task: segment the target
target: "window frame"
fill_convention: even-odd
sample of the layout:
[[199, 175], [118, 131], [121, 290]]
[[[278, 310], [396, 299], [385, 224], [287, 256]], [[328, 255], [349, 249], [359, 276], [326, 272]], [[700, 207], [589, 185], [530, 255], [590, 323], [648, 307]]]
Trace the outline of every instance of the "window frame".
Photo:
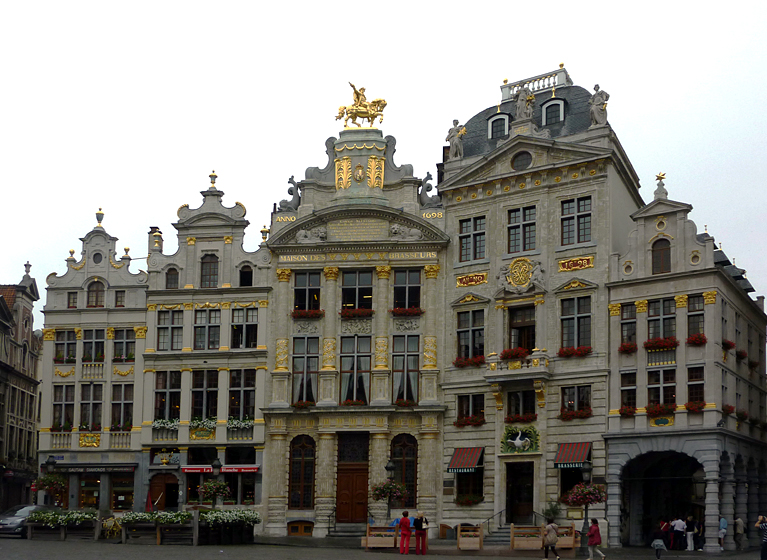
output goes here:
[[95, 280], [88, 285], [87, 292], [87, 308], [103, 308], [105, 304], [105, 297], [106, 289], [104, 284], [100, 280]]
[[[373, 309], [373, 270], [346, 270], [341, 272], [341, 292], [342, 297], [341, 306], [342, 309]], [[370, 280], [369, 284], [364, 283], [369, 275]], [[346, 282], [353, 279], [353, 283]]]
[[65, 361], [69, 359], [73, 359], [76, 360], [77, 346], [77, 341], [76, 332], [73, 330], [56, 330], [55, 335], [54, 358], [58, 360], [57, 356], [61, 355], [61, 359]]
[[52, 422], [52, 426], [60, 426], [62, 429], [67, 422], [74, 428], [75, 383], [54, 383], [52, 392], [53, 396], [52, 401], [53, 409]]
[[508, 392], [506, 400], [507, 404], [507, 415], [514, 415], [537, 414], [537, 400], [535, 390], [532, 389], [528, 390], [513, 390]]
[[[341, 351], [339, 355], [341, 366], [340, 370], [341, 376], [340, 401], [351, 400], [363, 401], [366, 405], [369, 404], [370, 390], [370, 383], [372, 371], [372, 336], [368, 335], [341, 336]], [[349, 377], [345, 395], [343, 389], [344, 379], [345, 375]], [[344, 342], [353, 341], [353, 350], [349, 351]], [[368, 350], [360, 349], [360, 344], [366, 339]], [[363, 366], [367, 359], [367, 369]], [[360, 395], [360, 383], [362, 386], [361, 391], [363, 395]], [[352, 368], [347, 367], [351, 363]], [[350, 380], [354, 380], [353, 385]]]
[[[133, 412], [133, 404], [135, 396], [133, 383], [113, 383], [111, 386], [111, 404], [110, 431], [128, 431], [132, 428]], [[127, 388], [130, 387], [130, 397], [126, 396]]]
[[[571, 412], [588, 409], [592, 409], [592, 387], [589, 383], [588, 385], [583, 385], [563, 386], [561, 389], [561, 410]], [[569, 393], [572, 393], [573, 400], [570, 400]]]
[[484, 393], [471, 393], [469, 394], [460, 394], [456, 395], [456, 416], [458, 420], [474, 416], [485, 418], [485, 397]]
[[74, 291], [76, 292], [67, 292], [67, 308], [70, 309], [76, 309], [77, 307], [78, 292]]
[[[536, 250], [537, 226], [537, 209], [536, 205], [528, 205], [528, 206], [513, 208], [507, 210], [507, 245], [506, 250], [507, 254], [512, 254], [523, 253]], [[519, 219], [512, 220], [512, 213], [519, 213]], [[528, 215], [532, 211], [532, 218]], [[532, 240], [528, 239], [532, 236]]]
[[190, 407], [190, 418], [195, 419], [217, 419], [218, 415], [218, 405], [219, 371], [208, 369], [206, 370], [192, 370], [192, 377]]
[[221, 310], [217, 309], [198, 309], [194, 311], [194, 327], [193, 350], [218, 350], [220, 347], [221, 331]]
[[[182, 372], [177, 370], [155, 371], [155, 385], [153, 390], [154, 402], [154, 420], [171, 420], [180, 419], [181, 389], [181, 382]], [[162, 401], [162, 407], [159, 406]]]
[[648, 339], [659, 338], [667, 338], [672, 336], [676, 336], [676, 303], [674, 298], [662, 298], [648, 301], [647, 316]]
[[688, 336], [696, 334], [704, 334], [705, 330], [705, 304], [703, 296], [698, 294], [688, 296], [687, 315], [687, 320]]
[[394, 275], [393, 288], [393, 308], [421, 308], [422, 281], [421, 268], [416, 269], [396, 269], [393, 271]]
[[459, 257], [459, 262], [469, 262], [487, 259], [486, 233], [487, 229], [487, 222], [485, 214], [459, 220], [458, 227], [458, 235], [459, 241], [458, 245]]
[[[472, 358], [484, 355], [485, 347], [485, 316], [484, 309], [473, 309], [475, 310], [460, 311], [456, 313], [456, 328], [457, 350], [457, 357], [462, 358]], [[461, 327], [461, 321], [462, 317], [468, 317], [469, 319], [467, 326]], [[468, 345], [462, 345], [462, 335], [468, 335]], [[481, 316], [481, 325], [477, 325], [476, 318]], [[465, 347], [469, 350], [467, 353], [463, 351]]]
[[121, 358], [128, 361], [128, 355], [133, 354], [135, 360], [135, 351], [136, 341], [135, 330], [132, 328], [126, 328], [124, 329], [114, 329], [113, 350], [113, 360]]
[[637, 324], [636, 313], [636, 307], [635, 303], [622, 303], [620, 308], [621, 338], [621, 343], [636, 343], [637, 339], [636, 324]]
[[[541, 109], [541, 126], [545, 126], [549, 125], [556, 124], [565, 120], [565, 106], [564, 100], [556, 99], [552, 99], [542, 104]], [[558, 120], [550, 122], [548, 120], [548, 109], [553, 106], [558, 106], [559, 110]]]
[[[419, 398], [420, 370], [420, 335], [394, 335], [392, 339], [392, 397], [394, 401], [401, 400], [409, 400], [417, 403]], [[395, 373], [400, 376], [400, 382], [397, 387]]]
[[[82, 360], [84, 363], [103, 362], [105, 354], [106, 340], [106, 329], [83, 329], [82, 333], [83, 349]], [[85, 360], [85, 356], [91, 355], [91, 360]], [[98, 359], [99, 355], [101, 356], [101, 360]]]
[[171, 267], [166, 271], [165, 276], [165, 289], [179, 289], [179, 281], [180, 277], [179, 272], [175, 267]]
[[[494, 116], [488, 120], [487, 129], [487, 134], [488, 139], [492, 139], [501, 138], [508, 136], [509, 132], [509, 119], [508, 115], [502, 114]], [[496, 123], [502, 122], [501, 134], [495, 134], [496, 130]]]
[[[158, 311], [157, 322], [157, 351], [178, 351], [183, 349], [183, 311], [179, 310], [163, 310]], [[167, 316], [167, 321], [163, 320]]]
[[[230, 349], [238, 349], [257, 348], [258, 344], [258, 308], [234, 308], [231, 313], [231, 332]], [[241, 320], [237, 317], [241, 315]]]
[[80, 427], [85, 426], [86, 431], [95, 430], [98, 425], [99, 432], [103, 426], [104, 383], [95, 382], [79, 383], [80, 393]]
[[[257, 369], [231, 369], [229, 372], [228, 401], [228, 417], [243, 420], [253, 420], [255, 417], [255, 403], [256, 377]], [[239, 375], [239, 379], [235, 378]]]
[[[677, 372], [676, 368], [667, 368], [665, 369], [648, 369], [646, 373], [647, 405], [656, 404], [676, 404]], [[673, 401], [669, 401], [667, 397], [666, 389], [670, 389], [674, 392], [673, 397]], [[666, 381], [666, 373], [673, 373], [673, 381]], [[658, 383], [651, 382], [651, 375], [658, 374]], [[657, 390], [658, 397], [657, 401], [652, 395], [655, 390]]]
[[620, 376], [621, 406], [630, 406], [636, 408], [637, 404], [637, 371], [627, 371], [625, 372], [620, 372]]
[[687, 366], [687, 380], [688, 402], [701, 401], [705, 402], [705, 366]]
[[[590, 294], [585, 296], [576, 296], [569, 298], [562, 298], [560, 301], [560, 316], [561, 348], [587, 346], [592, 346], [593, 307]], [[565, 303], [573, 302], [573, 314], [566, 314]], [[588, 300], [588, 311], [581, 311], [581, 303], [585, 303]], [[572, 330], [572, 338], [568, 333]], [[571, 328], [566, 325], [571, 324]]]
[[200, 261], [200, 288], [218, 288], [219, 270], [219, 259], [217, 255], [208, 252], [207, 254], [203, 255]]
[[126, 297], [126, 290], [117, 290], [113, 293], [115, 294], [115, 308], [125, 307]]
[[239, 287], [253, 287], [253, 282], [254, 276], [253, 267], [247, 264], [240, 266], [238, 277], [239, 275]]
[[671, 271], [671, 244], [669, 240], [665, 238], [655, 240], [651, 247], [651, 257], [652, 275], [670, 273]]
[[[593, 204], [591, 195], [587, 195], [560, 201], [560, 246], [574, 246], [592, 242], [592, 224]], [[581, 204], [588, 202], [588, 210], [581, 210]], [[566, 210], [565, 205], [572, 204], [572, 210]]]
[[[301, 435], [294, 438], [290, 444], [288, 509], [312, 509], [314, 505], [315, 484], [317, 463], [316, 442], [309, 435]], [[298, 449], [303, 449], [299, 457], [295, 456]], [[294, 494], [298, 494], [298, 501], [294, 504]]]
[[292, 388], [292, 399], [293, 403], [301, 401], [317, 402], [321, 352], [320, 336], [294, 336], [291, 356]]
[[294, 271], [293, 304], [293, 310], [321, 310], [321, 271]]

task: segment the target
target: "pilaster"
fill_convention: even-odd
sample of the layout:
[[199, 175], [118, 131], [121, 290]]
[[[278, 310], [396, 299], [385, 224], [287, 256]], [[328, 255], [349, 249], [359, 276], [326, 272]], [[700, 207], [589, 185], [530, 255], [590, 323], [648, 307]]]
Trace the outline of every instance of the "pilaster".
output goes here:
[[[387, 474], [385, 467], [390, 457], [390, 432], [376, 432], [371, 434], [371, 451], [369, 461], [369, 483], [371, 487], [376, 484], [381, 484], [387, 480]], [[388, 525], [389, 521], [386, 517], [387, 509], [387, 503], [384, 501], [377, 501], [370, 498], [368, 506], [377, 525]]]
[[[734, 540], [734, 530], [733, 521], [735, 517], [739, 517], [745, 522], [748, 518], [748, 494], [746, 474], [745, 469], [739, 469], [736, 471], [735, 488], [735, 512], [734, 516], [726, 517], [728, 521], [728, 530], [724, 540], [724, 548], [728, 551], [737, 549]], [[744, 534], [744, 546], [747, 546], [747, 540]]]
[[424, 291], [426, 303], [424, 322], [423, 358], [420, 375], [421, 389], [419, 393], [419, 405], [432, 405], [439, 404], [437, 396], [438, 371], [437, 320], [438, 316], [444, 316], [444, 311], [437, 306], [438, 289], [437, 282], [440, 270], [440, 265], [428, 265], [424, 266], [425, 274], [425, 280]]
[[315, 523], [312, 537], [319, 538], [326, 537], [330, 527], [330, 520], [335, 504], [335, 476], [336, 470], [335, 466], [336, 446], [337, 435], [333, 433], [319, 433], [317, 447], [317, 458], [315, 468], [316, 477], [315, 498]]
[[325, 279], [325, 286], [323, 290], [323, 296], [325, 303], [325, 317], [323, 321], [321, 370], [319, 374], [319, 391], [320, 399], [317, 406], [338, 406], [338, 370], [336, 364], [337, 334], [339, 329], [338, 322], [338, 307], [337, 298], [338, 294], [337, 283], [339, 271], [338, 267], [325, 267], [323, 271]]

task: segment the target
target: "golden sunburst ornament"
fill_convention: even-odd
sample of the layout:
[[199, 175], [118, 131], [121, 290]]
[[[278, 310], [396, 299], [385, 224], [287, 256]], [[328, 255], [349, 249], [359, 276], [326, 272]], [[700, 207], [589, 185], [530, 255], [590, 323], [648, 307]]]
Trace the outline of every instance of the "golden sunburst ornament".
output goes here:
[[656, 180], [659, 181], [661, 181], [665, 179], [666, 178], [666, 174], [663, 172], [659, 172], [656, 176]]

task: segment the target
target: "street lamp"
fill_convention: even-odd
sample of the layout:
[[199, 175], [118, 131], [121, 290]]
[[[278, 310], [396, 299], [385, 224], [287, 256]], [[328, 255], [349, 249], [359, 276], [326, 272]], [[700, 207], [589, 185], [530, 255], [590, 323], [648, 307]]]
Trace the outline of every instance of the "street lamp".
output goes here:
[[51, 474], [54, 472], [56, 464], [56, 460], [54, 459], [53, 455], [49, 455], [44, 464], [46, 468], [46, 473]]
[[[387, 463], [384, 467], [387, 473], [387, 480], [391, 482], [394, 478], [394, 473], [396, 466], [394, 462], [390, 458]], [[391, 515], [391, 495], [389, 495], [387, 499], [387, 523]]]
[[[584, 518], [581, 530], [581, 552], [583, 556], [588, 556], [588, 521], [589, 523], [588, 514], [588, 503], [586, 503], [584, 507]], [[582, 478], [585, 485], [589, 485], [591, 481], [591, 477], [593, 468], [591, 462], [586, 460], [581, 467]]]
[[220, 458], [216, 457], [211, 464], [212, 468], [213, 476], [218, 477], [221, 471], [222, 464], [219, 459]]

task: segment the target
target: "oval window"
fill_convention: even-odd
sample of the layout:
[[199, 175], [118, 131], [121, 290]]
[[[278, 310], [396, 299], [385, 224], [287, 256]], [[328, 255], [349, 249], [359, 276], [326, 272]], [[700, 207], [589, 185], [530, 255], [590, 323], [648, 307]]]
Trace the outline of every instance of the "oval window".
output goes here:
[[532, 155], [528, 152], [520, 152], [513, 157], [511, 165], [514, 170], [518, 171], [526, 169], [531, 166], [532, 160]]
[[99, 252], [93, 254], [93, 260], [95, 264], [100, 264], [102, 260], [102, 256], [101, 253], [97, 253]]

